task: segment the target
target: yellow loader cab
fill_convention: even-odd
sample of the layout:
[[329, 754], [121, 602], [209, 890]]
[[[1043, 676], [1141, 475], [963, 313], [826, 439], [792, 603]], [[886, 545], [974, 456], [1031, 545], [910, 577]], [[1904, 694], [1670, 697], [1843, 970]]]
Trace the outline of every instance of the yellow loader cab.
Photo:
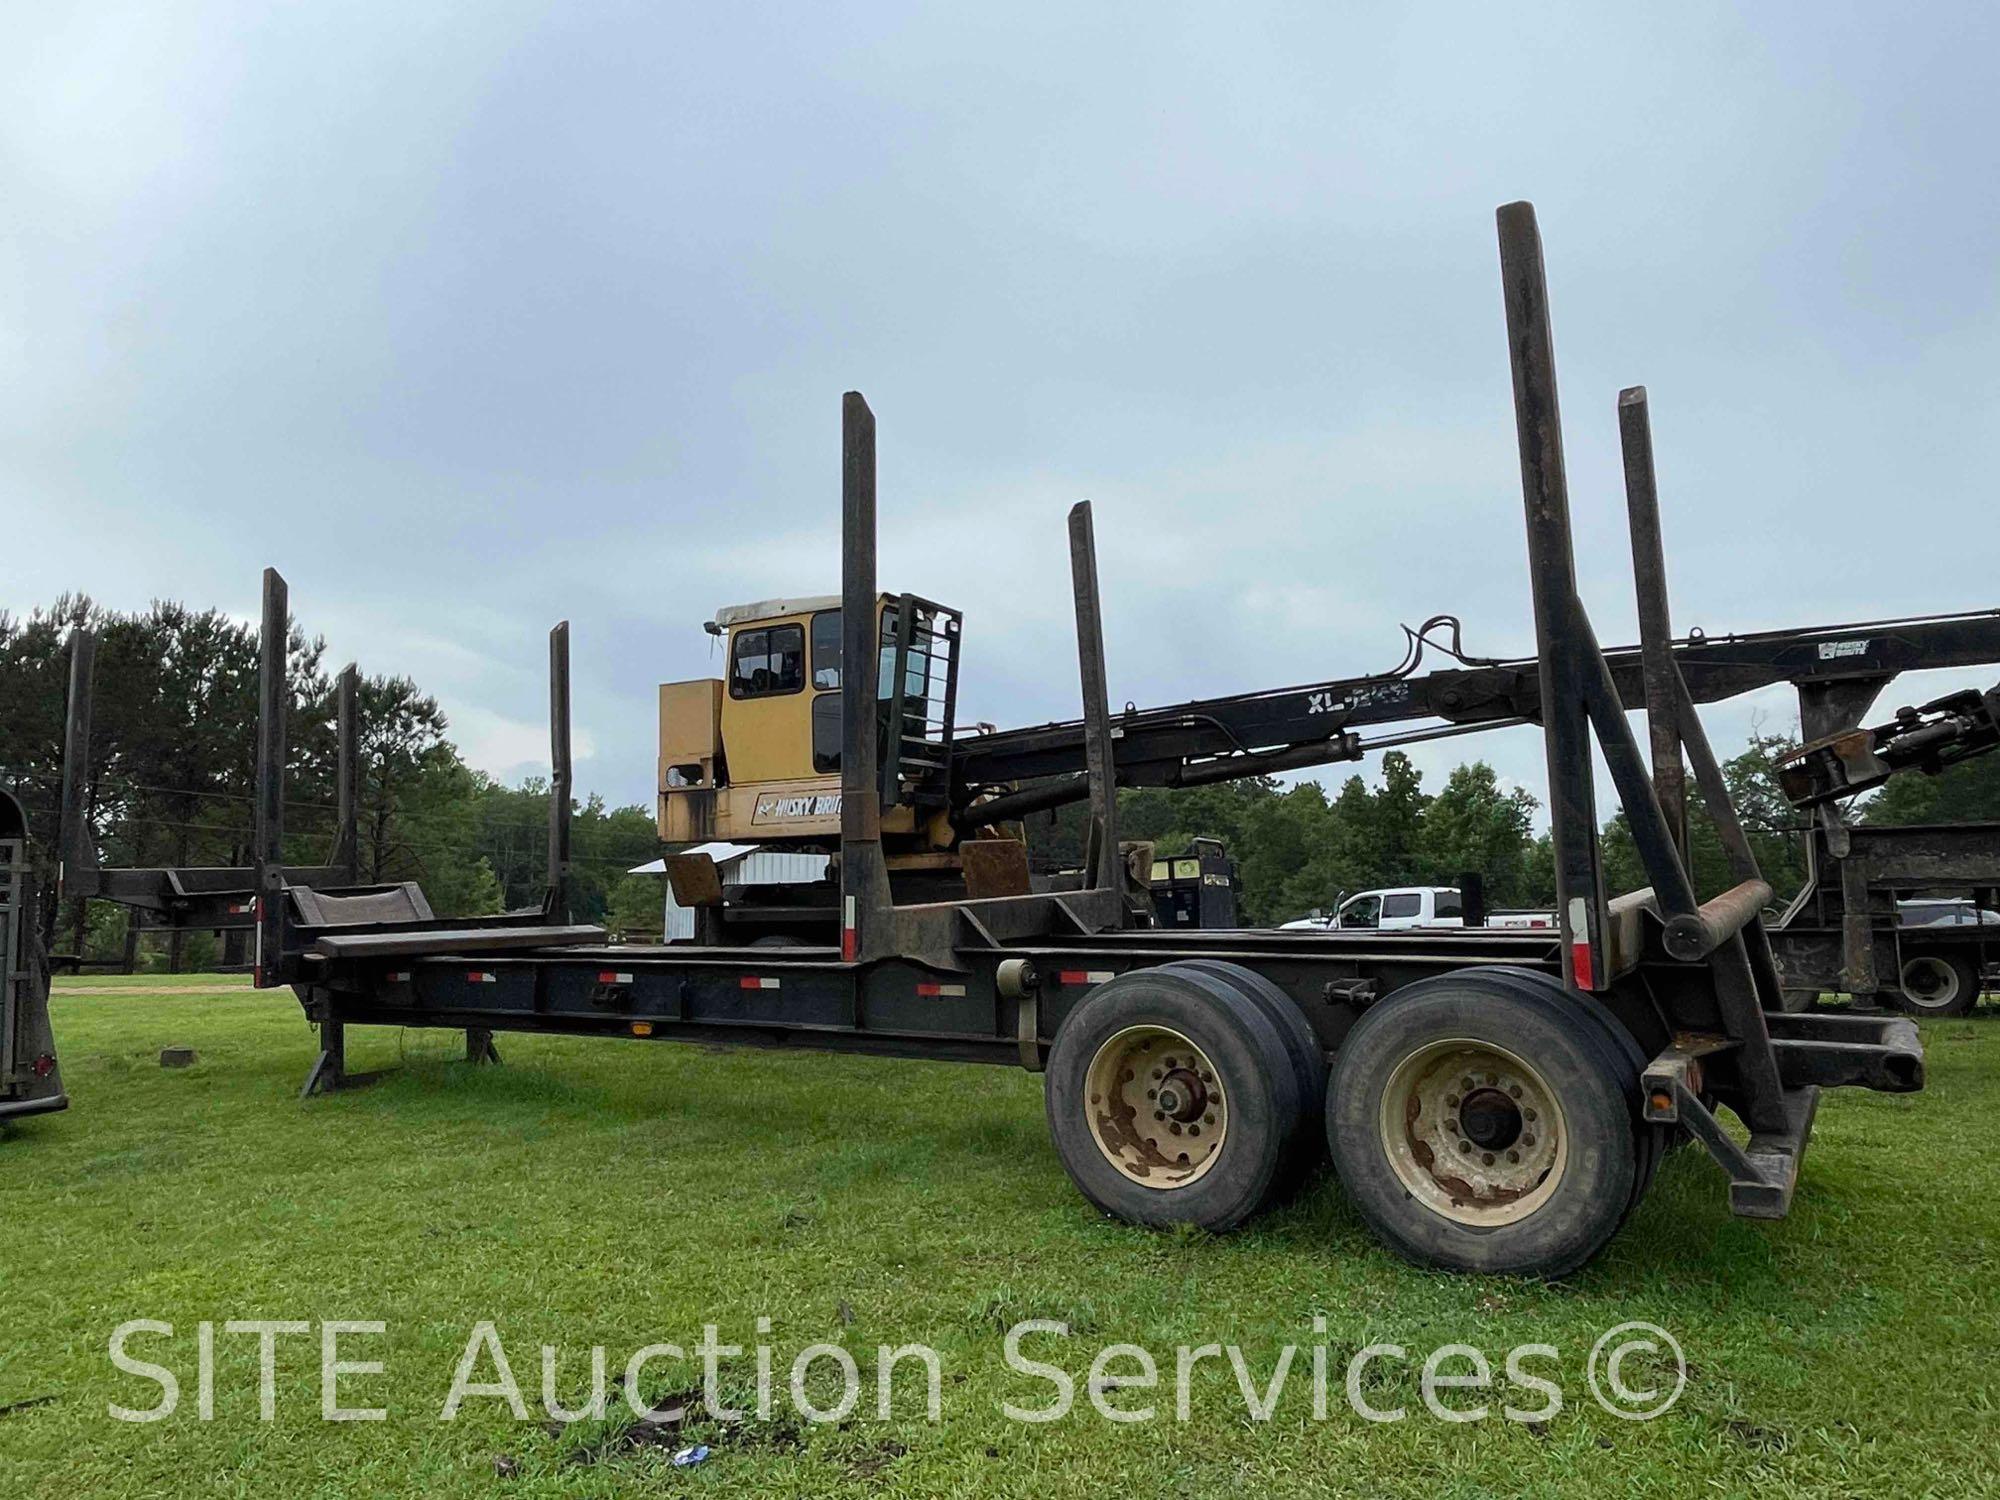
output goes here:
[[[723, 840], [833, 844], [840, 833], [842, 718], [842, 613], [839, 595], [768, 600], [719, 610], [705, 628], [726, 642], [725, 677], [664, 684], [659, 688], [659, 833], [668, 844]], [[956, 838], [945, 815], [960, 614], [912, 595], [877, 598], [883, 799], [882, 832], [890, 850], [908, 857], [947, 852]]]

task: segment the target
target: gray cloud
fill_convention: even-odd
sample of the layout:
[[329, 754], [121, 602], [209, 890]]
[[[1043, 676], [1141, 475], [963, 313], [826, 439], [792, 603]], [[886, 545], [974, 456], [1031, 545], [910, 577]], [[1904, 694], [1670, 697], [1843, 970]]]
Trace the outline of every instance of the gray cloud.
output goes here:
[[[1476, 651], [1519, 652], [1530, 642], [1491, 208], [1535, 198], [1549, 247], [1585, 588], [1607, 639], [1633, 633], [1611, 400], [1624, 383], [1651, 387], [1679, 622], [1720, 631], [1990, 604], [1996, 308], [1995, 18], [1985, 7], [1679, 7], [1646, 15], [1589, 6], [1364, 14], [1359, 7], [851, 8], [559, 4], [421, 8], [360, 4], [38, 7], [11, 17], [0, 99], [0, 482], [15, 540], [0, 551], [0, 600], [18, 608], [76, 587], [123, 606], [163, 594], [252, 614], [258, 568], [282, 567], [303, 621], [375, 671], [411, 671], [445, 699], [472, 756], [501, 773], [530, 768], [542, 709], [542, 632], [559, 615], [575, 621], [581, 783], [620, 802], [651, 796], [654, 683], [714, 670], [700, 620], [734, 598], [834, 587], [839, 391], [866, 390], [881, 420], [884, 576], [968, 608], [967, 710], [1007, 724], [1074, 712], [1061, 514], [1079, 496], [1098, 502], [1114, 695], [1147, 703], [1379, 668], [1399, 654], [1395, 622], [1455, 609]], [[1474, 752], [1539, 791], [1538, 740], [1520, 731], [1424, 752], [1431, 775]], [[1793, 713], [1778, 693], [1716, 711], [1719, 742]]]

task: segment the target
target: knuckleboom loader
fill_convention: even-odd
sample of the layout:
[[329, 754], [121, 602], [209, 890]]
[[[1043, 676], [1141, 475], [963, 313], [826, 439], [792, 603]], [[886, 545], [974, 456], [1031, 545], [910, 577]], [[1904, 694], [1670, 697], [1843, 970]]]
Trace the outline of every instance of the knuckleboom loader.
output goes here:
[[[659, 832], [669, 844], [718, 839], [838, 843], [841, 805], [842, 614], [838, 595], [760, 601], [719, 610], [704, 628], [724, 641], [724, 677], [663, 684], [659, 689]], [[945, 783], [934, 774], [946, 769], [953, 739], [960, 612], [911, 596], [880, 596], [875, 604], [880, 650], [877, 718], [885, 789], [882, 830], [893, 869], [945, 853], [957, 845]]]

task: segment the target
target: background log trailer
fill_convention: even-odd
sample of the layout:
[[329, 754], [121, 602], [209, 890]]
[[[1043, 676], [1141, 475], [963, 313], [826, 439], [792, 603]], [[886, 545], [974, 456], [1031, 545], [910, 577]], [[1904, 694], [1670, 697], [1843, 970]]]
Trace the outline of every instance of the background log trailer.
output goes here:
[[[1809, 1000], [1825, 989], [1844, 989], [1863, 1000], [1882, 993], [1913, 1014], [1965, 1015], [1976, 1003], [1989, 968], [2000, 955], [2000, 922], [1987, 919], [2000, 908], [2000, 823], [1849, 827], [1837, 803], [1903, 773], [1934, 774], [2000, 748], [2000, 690], [1955, 693], [1918, 707], [1905, 707], [1887, 722], [1867, 729], [1841, 726], [1805, 744], [1779, 770], [1789, 800], [1812, 813], [1808, 880], [1777, 923], [1778, 957], [1789, 995]], [[1864, 680], [1849, 701], [1865, 707], [1880, 685]], [[1942, 895], [1961, 897], [1954, 901], [1918, 900]]]
[[50, 972], [42, 937], [37, 886], [30, 851], [29, 829], [24, 811], [11, 794], [0, 789], [0, 1120], [67, 1108], [48, 1012]]
[[[1049, 1128], [1065, 1168], [1090, 1202], [1132, 1222], [1230, 1228], [1285, 1191], [1328, 1153], [1355, 1204], [1384, 1242], [1409, 1259], [1454, 1268], [1557, 1275], [1590, 1259], [1641, 1199], [1672, 1127], [1684, 1127], [1723, 1167], [1736, 1213], [1775, 1218], [1787, 1211], [1822, 1086], [1920, 1089], [1924, 1063], [1913, 1023], [1896, 1018], [1786, 1015], [1761, 911], [1769, 899], [1673, 653], [1645, 653], [1636, 680], [1660, 746], [1674, 739], [1729, 847], [1738, 884], [1700, 904], [1625, 715], [1626, 691], [1598, 644], [1576, 588], [1539, 233], [1526, 203], [1499, 211], [1501, 254], [1535, 603], [1536, 697], [1545, 728], [1561, 932], [1179, 932], [1142, 927], [1116, 831], [1116, 724], [1108, 704], [1090, 507], [1070, 513], [1072, 567], [1084, 708], [1080, 737], [1092, 850], [1082, 888], [898, 905], [884, 873], [873, 682], [856, 670], [843, 683], [839, 943], [783, 947], [605, 947], [602, 929], [567, 924], [567, 631], [552, 637], [552, 740], [556, 768], [547, 899], [541, 911], [458, 923], [432, 918], [415, 888], [317, 887], [281, 865], [285, 611], [283, 581], [267, 573], [257, 835], [258, 985], [292, 985], [323, 1040], [307, 1093], [345, 1085], [343, 1028], [361, 1023], [464, 1028], [472, 1057], [489, 1058], [497, 1029], [710, 1041], [1019, 1065], [1045, 1074]], [[875, 420], [853, 392], [843, 407], [843, 609], [848, 663], [874, 660]], [[1653, 885], [1607, 901], [1600, 872], [1591, 744], [1602, 749]], [[1732, 1110], [1750, 1130], [1747, 1145], [1723, 1131], [1714, 1110]]]

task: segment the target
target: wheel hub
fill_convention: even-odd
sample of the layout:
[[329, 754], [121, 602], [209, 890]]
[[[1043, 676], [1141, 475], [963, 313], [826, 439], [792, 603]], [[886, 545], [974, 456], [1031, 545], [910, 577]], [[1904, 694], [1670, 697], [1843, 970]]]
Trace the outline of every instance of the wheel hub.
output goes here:
[[1458, 1111], [1458, 1126], [1461, 1133], [1483, 1151], [1504, 1151], [1515, 1146], [1524, 1132], [1525, 1120], [1521, 1109], [1514, 1099], [1497, 1087], [1479, 1087], [1461, 1100]]
[[1393, 1170], [1413, 1197], [1455, 1222], [1486, 1227], [1514, 1222], [1534, 1212], [1551, 1196], [1567, 1161], [1567, 1137], [1559, 1101], [1538, 1072], [1515, 1054], [1480, 1040], [1435, 1042], [1404, 1059], [1393, 1072], [1383, 1094], [1380, 1122], [1381, 1144]]
[[1123, 1030], [1103, 1043], [1089, 1065], [1085, 1081], [1090, 1132], [1104, 1157], [1127, 1178], [1146, 1187], [1163, 1190], [1184, 1186], [1200, 1177], [1218, 1157], [1228, 1127], [1227, 1093], [1210, 1059], [1186, 1036], [1165, 1026], [1145, 1025]]
[[1167, 1072], [1161, 1080], [1157, 1092], [1157, 1108], [1173, 1119], [1184, 1123], [1198, 1121], [1205, 1111], [1208, 1103], [1208, 1091], [1197, 1072], [1188, 1068], [1177, 1067]]

